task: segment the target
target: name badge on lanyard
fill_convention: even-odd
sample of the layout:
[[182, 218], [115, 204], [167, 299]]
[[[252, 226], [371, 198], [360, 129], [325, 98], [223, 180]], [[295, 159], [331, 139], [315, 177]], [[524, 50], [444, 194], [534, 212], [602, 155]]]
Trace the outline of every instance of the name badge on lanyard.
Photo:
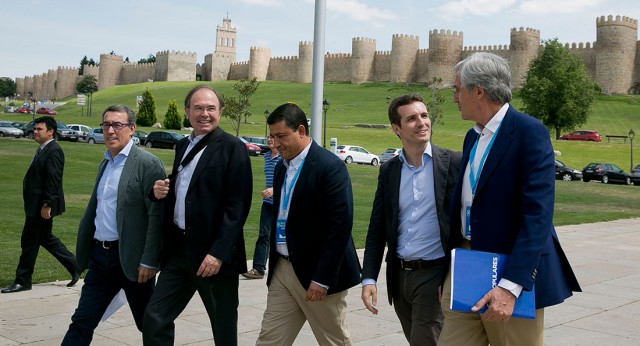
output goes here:
[[279, 213], [279, 217], [276, 221], [276, 238], [275, 240], [276, 244], [286, 244], [286, 234], [285, 230], [286, 226], [286, 222], [288, 217], [288, 212], [289, 202], [293, 188], [294, 187], [304, 163], [304, 158], [294, 176], [290, 184], [288, 190], [286, 185], [287, 175], [285, 172], [285, 183], [283, 187], [284, 190], [281, 208], [281, 212]]
[[[474, 199], [478, 182], [480, 177], [481, 172], [487, 157], [496, 138], [501, 125], [501, 122], [493, 135], [489, 143], [480, 160], [478, 169], [474, 171], [474, 164], [475, 156], [480, 137], [478, 137], [472, 148], [470, 153], [469, 166], [469, 179], [471, 190], [472, 199], [471, 197], [472, 204]], [[464, 234], [466, 239], [471, 240], [471, 205], [465, 205], [465, 225]]]

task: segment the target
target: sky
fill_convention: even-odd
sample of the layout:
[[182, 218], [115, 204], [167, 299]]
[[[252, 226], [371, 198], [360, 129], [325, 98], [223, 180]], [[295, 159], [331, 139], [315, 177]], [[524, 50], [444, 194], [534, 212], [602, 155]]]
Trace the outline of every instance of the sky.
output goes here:
[[[223, 18], [228, 17], [237, 30], [237, 61], [248, 61], [250, 47], [270, 47], [272, 57], [295, 56], [298, 52], [298, 42], [314, 40], [314, 0], [110, 0], [106, 1], [46, 0], [9, 0], [1, 8], [0, 33], [0, 77], [16, 78], [44, 73], [59, 66], [78, 67], [83, 55], [98, 61], [100, 55], [112, 52], [135, 61], [164, 50], [196, 52], [198, 63], [203, 63], [205, 54], [214, 53], [216, 26], [221, 25]], [[563, 43], [595, 42], [596, 38], [596, 18], [603, 15], [621, 15], [640, 20], [640, 0], [373, 0], [326, 0], [325, 51], [331, 53], [351, 53], [351, 38], [364, 37], [376, 39], [376, 51], [387, 51], [391, 49], [392, 34], [418, 35], [421, 48], [428, 48], [429, 30], [440, 29], [463, 32], [463, 46], [498, 45], [509, 44], [511, 28], [528, 27], [540, 30], [542, 40], [556, 38]]]

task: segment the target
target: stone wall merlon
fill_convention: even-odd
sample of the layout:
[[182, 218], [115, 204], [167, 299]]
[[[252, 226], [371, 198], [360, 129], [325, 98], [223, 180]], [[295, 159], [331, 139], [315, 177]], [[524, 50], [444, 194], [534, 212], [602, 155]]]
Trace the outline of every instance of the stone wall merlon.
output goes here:
[[448, 29], [447, 30], [443, 29], [433, 29], [435, 30], [430, 30], [429, 33], [430, 36], [434, 35], [450, 37], [458, 37], [462, 38], [463, 37], [463, 33], [461, 30], [460, 32], [456, 31], [452, 31]]
[[522, 27], [518, 27], [520, 28], [513, 28], [511, 29], [511, 33], [520, 32], [526, 32], [534, 34], [540, 34], [540, 32], [539, 30], [527, 27], [526, 28]]
[[376, 39], [371, 38], [359, 37], [354, 37], [356, 38], [352, 38], [352, 42], [371, 42], [376, 43]]
[[629, 17], [617, 15], [614, 20], [613, 15], [608, 15], [607, 17], [601, 16], [596, 18], [596, 25], [600, 26], [601, 25], [621, 25], [628, 26], [633, 28], [637, 28], [637, 19], [633, 19]]

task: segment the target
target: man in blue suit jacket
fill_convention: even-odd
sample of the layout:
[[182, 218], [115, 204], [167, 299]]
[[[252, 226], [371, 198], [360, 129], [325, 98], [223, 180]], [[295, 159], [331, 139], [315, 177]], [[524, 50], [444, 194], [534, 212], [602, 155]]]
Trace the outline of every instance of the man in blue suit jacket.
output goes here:
[[305, 321], [308, 321], [319, 344], [324, 345], [350, 345], [351, 341], [345, 319], [347, 289], [360, 282], [360, 267], [352, 237], [353, 209], [351, 182], [345, 164], [333, 154], [318, 146], [308, 135], [308, 127], [305, 113], [295, 104], [284, 104], [274, 110], [267, 120], [278, 151], [283, 159], [276, 166], [274, 176], [274, 205], [270, 241], [271, 247], [267, 281], [268, 289], [267, 305], [257, 345], [291, 345]]
[[[476, 303], [474, 312], [487, 305], [487, 309], [483, 314], [453, 312], [449, 309], [450, 295], [450, 277], [445, 281], [442, 307], [446, 318], [438, 345], [543, 345], [544, 308], [562, 302], [581, 288], [561, 247], [553, 225], [554, 200], [555, 196], [554, 157], [548, 131], [538, 120], [517, 111], [508, 103], [511, 98], [511, 77], [507, 60], [491, 53], [476, 53], [455, 65], [454, 100], [458, 105], [462, 118], [476, 123], [473, 129], [469, 130], [464, 141], [461, 168], [453, 199], [450, 246], [511, 255], [499, 284]], [[515, 301], [523, 290], [530, 291], [535, 287], [536, 309], [536, 320], [511, 318]]]

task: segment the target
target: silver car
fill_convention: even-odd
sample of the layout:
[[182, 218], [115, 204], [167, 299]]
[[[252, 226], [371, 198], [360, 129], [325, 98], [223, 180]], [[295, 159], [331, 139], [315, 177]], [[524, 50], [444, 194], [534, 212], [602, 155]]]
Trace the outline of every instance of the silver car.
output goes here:
[[14, 127], [12, 123], [8, 121], [0, 121], [0, 137], [10, 136], [18, 138], [22, 137], [24, 135], [23, 131], [15, 127]]
[[90, 144], [104, 143], [104, 140], [103, 129], [99, 127], [100, 128], [94, 128], [89, 132], [88, 133], [86, 137], [86, 142]]

